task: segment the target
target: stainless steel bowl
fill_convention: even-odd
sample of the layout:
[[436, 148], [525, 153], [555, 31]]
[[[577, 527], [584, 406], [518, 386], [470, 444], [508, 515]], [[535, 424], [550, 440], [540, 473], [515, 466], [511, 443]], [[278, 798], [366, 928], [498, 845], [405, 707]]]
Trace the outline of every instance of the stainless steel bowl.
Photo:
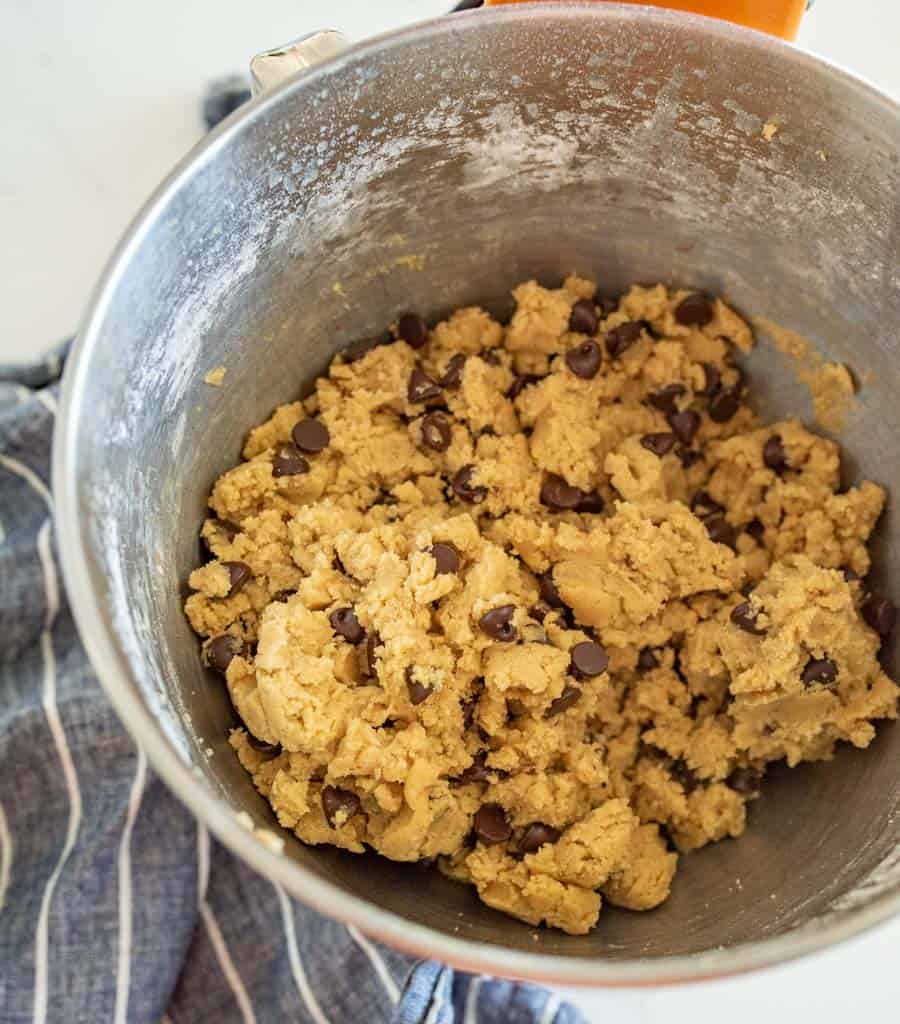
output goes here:
[[[740, 971], [823, 947], [886, 918], [900, 907], [900, 729], [884, 727], [869, 752], [842, 751], [835, 762], [776, 773], [752, 811], [748, 834], [683, 859], [670, 902], [648, 915], [607, 910], [594, 934], [581, 938], [528, 928], [489, 910], [437, 871], [288, 842], [279, 857], [234, 821], [241, 810], [263, 827], [278, 827], [225, 742], [234, 718], [221, 682], [204, 671], [181, 608], [184, 580], [197, 559], [197, 533], [210, 483], [237, 460], [246, 429], [309, 386], [335, 351], [411, 307], [433, 316], [476, 300], [503, 314], [511, 285], [532, 275], [550, 281], [577, 267], [612, 292], [635, 280], [683, 282], [725, 294], [747, 314], [765, 314], [815, 340], [825, 355], [850, 362], [865, 381], [857, 412], [845, 431], [847, 480], [864, 475], [900, 488], [900, 405], [897, 401], [900, 112], [896, 104], [856, 77], [773, 39], [711, 20], [619, 5], [552, 4], [456, 15], [367, 42], [255, 100], [201, 144], [156, 193], [118, 249], [99, 286], [68, 368], [53, 468], [65, 578], [85, 644], [113, 703], [164, 779], [225, 844], [301, 900], [402, 948], [486, 972], [593, 985], [674, 981]], [[765, 345], [749, 362], [768, 412], [809, 411], [808, 397]], [[897, 518], [888, 511], [877, 543], [878, 584], [889, 591], [900, 564]], [[228, 369], [223, 389], [203, 385], [202, 375], [221, 364]], [[761, 137], [764, 122], [780, 126], [771, 143]]]

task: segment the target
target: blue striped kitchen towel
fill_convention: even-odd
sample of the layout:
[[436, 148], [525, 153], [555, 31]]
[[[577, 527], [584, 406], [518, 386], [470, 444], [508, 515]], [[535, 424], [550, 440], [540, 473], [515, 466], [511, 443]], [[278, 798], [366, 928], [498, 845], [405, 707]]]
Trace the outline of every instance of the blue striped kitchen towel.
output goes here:
[[541, 988], [461, 974], [434, 962], [416, 962], [294, 902], [215, 842], [158, 780], [104, 698], [76, 632], [59, 575], [49, 479], [50, 452], [62, 357], [57, 354], [36, 367], [0, 369], [0, 901], [0, 1023], [101, 1024], [205, 1024], [297, 1022], [431, 1024], [576, 1024], [584, 1018]]

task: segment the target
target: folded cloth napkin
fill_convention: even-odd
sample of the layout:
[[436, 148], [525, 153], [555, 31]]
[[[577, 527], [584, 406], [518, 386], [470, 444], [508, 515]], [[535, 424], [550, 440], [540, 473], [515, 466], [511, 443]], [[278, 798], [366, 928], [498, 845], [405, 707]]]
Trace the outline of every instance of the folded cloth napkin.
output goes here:
[[583, 1017], [539, 987], [465, 975], [433, 962], [416, 962], [298, 904], [216, 843], [156, 777], [105, 699], [79, 640], [60, 579], [49, 477], [50, 451], [63, 353], [57, 353], [37, 366], [0, 369], [0, 901], [0, 1023], [129, 1024], [215, 1024], [286, 1021], [381, 1024], [577, 1024]]

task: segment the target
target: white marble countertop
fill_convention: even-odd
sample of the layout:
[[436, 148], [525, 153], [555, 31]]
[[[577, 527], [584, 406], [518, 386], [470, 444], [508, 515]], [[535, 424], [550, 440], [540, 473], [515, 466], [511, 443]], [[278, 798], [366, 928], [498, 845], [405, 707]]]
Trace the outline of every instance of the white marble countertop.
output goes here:
[[[110, 3], [106, 0], [45, 0], [40, 4], [4, 3], [0, 57], [6, 69], [7, 96], [0, 166], [0, 362], [25, 360], [73, 331], [91, 288], [115, 242], [150, 191], [203, 131], [197, 103], [207, 81], [245, 66], [248, 56], [319, 27], [336, 27], [355, 39], [446, 11], [452, 0], [333, 0], [327, 9], [311, 0], [268, 0], [254, 4], [223, 4], [214, 0], [159, 0], [147, 5]], [[712, 1024], [727, 1016], [728, 1024], [816, 1020], [818, 1024], [897, 1019], [900, 1002], [900, 919], [846, 945], [801, 962], [745, 978], [676, 989], [571, 994], [590, 1020], [624, 1024]], [[900, 6], [885, 0], [820, 0], [802, 28], [801, 43], [869, 77], [881, 87], [900, 95]]]

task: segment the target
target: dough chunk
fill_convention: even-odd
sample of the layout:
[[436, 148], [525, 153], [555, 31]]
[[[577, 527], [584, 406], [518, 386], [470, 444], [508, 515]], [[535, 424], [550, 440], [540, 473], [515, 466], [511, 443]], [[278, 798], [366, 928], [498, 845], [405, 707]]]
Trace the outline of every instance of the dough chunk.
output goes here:
[[556, 287], [527, 280], [513, 291], [513, 314], [505, 325], [477, 305], [460, 308], [421, 335], [392, 324], [390, 342], [336, 357], [308, 397], [281, 406], [248, 434], [241, 461], [214, 482], [201, 537], [209, 558], [189, 575], [185, 611], [207, 665], [220, 674], [242, 723], [229, 742], [284, 827], [304, 841], [406, 861], [434, 860], [449, 877], [473, 886], [484, 903], [525, 922], [584, 935], [607, 904], [633, 911], [648, 911], [667, 899], [680, 855], [744, 833], [748, 801], [765, 797], [765, 766], [831, 758], [843, 742], [866, 748], [879, 720], [897, 717], [898, 689], [877, 660], [890, 607], [875, 616], [866, 584], [869, 539], [886, 501], [883, 488], [867, 480], [840, 491], [840, 446], [789, 418], [766, 426], [753, 413], [736, 356], [754, 344], [749, 325], [724, 302], [658, 285], [632, 287], [614, 303], [595, 282], [572, 275]]

